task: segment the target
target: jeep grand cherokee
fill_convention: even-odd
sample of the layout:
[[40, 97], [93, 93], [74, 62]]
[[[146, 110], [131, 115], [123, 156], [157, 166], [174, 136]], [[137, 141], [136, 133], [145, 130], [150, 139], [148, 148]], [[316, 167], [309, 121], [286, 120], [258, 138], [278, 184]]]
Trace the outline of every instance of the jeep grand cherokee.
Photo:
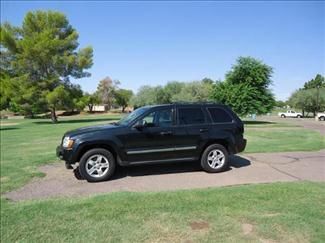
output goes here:
[[228, 106], [217, 104], [168, 104], [164, 105], [147, 106], [137, 109], [116, 123], [82, 128], [64, 133], [61, 144], [57, 148], [57, 156], [64, 160], [68, 169], [75, 168], [83, 178], [91, 182], [103, 181], [111, 177], [115, 171], [116, 165], [125, 166], [146, 163], [186, 161], [199, 161], [203, 169], [208, 172], [219, 172], [225, 170], [229, 163], [229, 155], [241, 152], [245, 149], [246, 141], [243, 137], [244, 129], [243, 123], [233, 111]]

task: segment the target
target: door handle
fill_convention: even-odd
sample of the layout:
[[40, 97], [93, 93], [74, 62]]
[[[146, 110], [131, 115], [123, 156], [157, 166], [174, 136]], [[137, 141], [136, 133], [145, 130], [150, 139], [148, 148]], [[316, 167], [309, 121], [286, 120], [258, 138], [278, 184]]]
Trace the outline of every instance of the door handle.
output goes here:
[[160, 135], [164, 136], [168, 135], [172, 135], [172, 131], [162, 131], [164, 132], [160, 132]]
[[210, 129], [205, 128], [201, 128], [199, 131], [201, 133], [206, 132]]

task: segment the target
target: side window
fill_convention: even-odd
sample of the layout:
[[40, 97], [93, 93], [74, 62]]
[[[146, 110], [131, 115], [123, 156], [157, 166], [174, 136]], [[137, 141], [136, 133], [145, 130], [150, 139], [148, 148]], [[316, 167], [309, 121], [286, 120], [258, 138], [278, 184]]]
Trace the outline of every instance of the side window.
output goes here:
[[171, 109], [167, 109], [165, 110], [161, 110], [156, 112], [157, 120], [158, 125], [161, 127], [168, 127], [172, 125], [172, 111]]
[[180, 108], [178, 113], [179, 117], [179, 123], [182, 125], [197, 124], [201, 124], [205, 123], [205, 119], [204, 114], [201, 108]]
[[225, 110], [218, 108], [208, 108], [208, 110], [214, 123], [221, 123], [232, 122], [233, 119], [231, 117]]
[[160, 110], [152, 112], [143, 118], [141, 119], [143, 120], [138, 121], [138, 123], [149, 127], [167, 127], [172, 125], [173, 116], [172, 115], [172, 110], [170, 109], [163, 109], [165, 110]]

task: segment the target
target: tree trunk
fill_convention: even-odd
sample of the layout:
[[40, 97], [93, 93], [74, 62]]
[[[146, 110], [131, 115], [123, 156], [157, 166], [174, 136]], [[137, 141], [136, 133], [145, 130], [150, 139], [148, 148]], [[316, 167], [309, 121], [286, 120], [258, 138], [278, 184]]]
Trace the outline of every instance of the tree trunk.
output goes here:
[[52, 123], [57, 123], [58, 122], [55, 109], [56, 108], [52, 108], [51, 111], [51, 117]]
[[303, 108], [302, 112], [302, 116], [305, 117], [305, 110]]
[[90, 113], [92, 113], [93, 109], [93, 105], [92, 104], [88, 104], [88, 108]]
[[108, 111], [112, 110], [111, 109], [112, 103], [110, 100], [106, 103], [108, 103]]
[[125, 111], [125, 106], [122, 106], [122, 113], [126, 112]]

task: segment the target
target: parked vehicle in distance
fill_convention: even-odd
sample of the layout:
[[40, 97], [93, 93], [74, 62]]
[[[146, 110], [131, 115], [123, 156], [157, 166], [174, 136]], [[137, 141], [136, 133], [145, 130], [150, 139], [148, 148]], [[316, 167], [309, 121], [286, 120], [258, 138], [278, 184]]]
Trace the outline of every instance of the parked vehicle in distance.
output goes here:
[[317, 112], [316, 119], [320, 121], [325, 121], [325, 112], [319, 112], [318, 114]]
[[244, 130], [243, 122], [238, 117], [228, 106], [208, 103], [206, 104], [172, 104], [140, 107], [116, 123], [82, 128], [64, 133], [61, 144], [57, 148], [57, 156], [65, 162], [68, 169], [76, 169], [81, 177], [91, 182], [103, 181], [111, 177], [116, 169], [116, 165], [125, 166], [146, 163], [157, 163], [198, 160], [205, 171], [210, 172], [219, 172], [225, 170], [229, 164], [229, 155], [241, 152], [246, 148], [246, 140], [243, 136]]
[[285, 112], [279, 112], [278, 115], [279, 117], [284, 118], [288, 117], [295, 118], [300, 118], [304, 117], [302, 115], [302, 113], [299, 113], [292, 110], [289, 110]]

